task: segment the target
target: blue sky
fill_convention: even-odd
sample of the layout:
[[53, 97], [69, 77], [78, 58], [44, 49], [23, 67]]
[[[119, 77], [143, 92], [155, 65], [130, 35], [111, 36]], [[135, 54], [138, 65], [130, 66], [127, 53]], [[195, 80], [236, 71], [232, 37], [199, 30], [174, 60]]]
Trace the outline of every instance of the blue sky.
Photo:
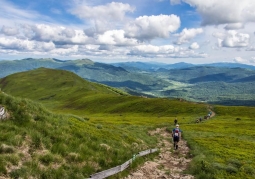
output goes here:
[[255, 0], [192, 0], [118, 0], [114, 1], [102, 0], [38, 0], [34, 1], [26, 0], [0, 0], [0, 60], [20, 59], [29, 57], [38, 58], [54, 58], [65, 60], [88, 58], [92, 60], [107, 63], [125, 61], [140, 61], [147, 62], [151, 61], [169, 63], [185, 62], [192, 63], [236, 62], [255, 65]]

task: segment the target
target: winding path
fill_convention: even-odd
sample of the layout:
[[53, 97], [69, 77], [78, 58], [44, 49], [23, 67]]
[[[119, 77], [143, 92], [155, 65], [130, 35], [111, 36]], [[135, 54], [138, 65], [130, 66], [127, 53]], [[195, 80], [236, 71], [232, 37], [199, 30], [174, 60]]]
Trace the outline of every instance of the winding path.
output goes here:
[[[188, 157], [189, 149], [185, 140], [181, 140], [179, 143], [179, 147], [177, 151], [173, 150], [173, 146], [171, 134], [167, 132], [166, 128], [158, 128], [154, 131], [150, 132], [151, 135], [159, 135], [162, 139], [160, 143], [158, 145], [159, 150], [160, 148], [160, 152], [158, 156], [152, 161], [148, 161], [146, 162], [140, 167], [134, 171], [126, 177], [123, 179], [194, 179], [194, 176], [190, 175], [183, 174], [183, 173], [187, 168], [192, 159]], [[208, 110], [212, 112], [210, 118], [214, 117], [216, 112], [212, 111], [211, 106], [208, 106]]]
[[179, 143], [179, 149], [176, 151], [173, 150], [172, 138], [170, 133], [168, 132], [167, 132], [166, 128], [157, 128], [156, 131], [150, 132], [151, 135], [159, 135], [162, 139], [160, 143], [158, 145], [159, 150], [160, 148], [160, 152], [158, 156], [152, 161], [148, 161], [143, 164], [143, 165], [126, 177], [123, 179], [194, 179], [194, 176], [188, 175], [183, 174], [183, 172], [187, 167], [191, 159], [186, 159], [189, 157], [187, 157], [189, 150], [186, 141], [182, 140]]

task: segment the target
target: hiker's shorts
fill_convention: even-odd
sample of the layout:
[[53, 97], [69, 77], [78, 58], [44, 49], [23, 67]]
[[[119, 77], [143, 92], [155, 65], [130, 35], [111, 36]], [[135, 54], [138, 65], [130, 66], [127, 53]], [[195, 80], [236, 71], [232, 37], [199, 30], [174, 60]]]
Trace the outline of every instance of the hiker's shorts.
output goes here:
[[179, 142], [179, 137], [174, 137], [173, 141], [175, 142]]

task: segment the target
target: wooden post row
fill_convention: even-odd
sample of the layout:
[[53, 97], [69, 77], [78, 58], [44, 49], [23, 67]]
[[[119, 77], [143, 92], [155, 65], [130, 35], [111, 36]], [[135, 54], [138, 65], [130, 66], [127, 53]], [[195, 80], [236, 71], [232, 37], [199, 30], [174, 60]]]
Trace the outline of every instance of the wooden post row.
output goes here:
[[[118, 173], [121, 172], [127, 168], [132, 163], [133, 159], [131, 159], [127, 161], [121, 165], [115, 167], [110, 169], [106, 170], [90, 175], [90, 179], [103, 179], [107, 177]], [[156, 152], [159, 149], [148, 149], [148, 150], [140, 152], [136, 155], [137, 157], [146, 155], [152, 153]]]

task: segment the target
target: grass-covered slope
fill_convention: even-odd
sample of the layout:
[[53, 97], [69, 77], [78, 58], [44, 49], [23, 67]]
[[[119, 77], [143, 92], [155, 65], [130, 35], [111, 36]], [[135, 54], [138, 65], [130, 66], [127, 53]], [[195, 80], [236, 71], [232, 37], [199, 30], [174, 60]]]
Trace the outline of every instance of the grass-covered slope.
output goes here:
[[155, 138], [147, 136], [146, 130], [139, 130], [139, 135], [134, 131], [109, 124], [100, 125], [89, 121], [74, 115], [57, 115], [50, 112], [41, 105], [29, 100], [10, 96], [4, 93], [0, 92], [0, 104], [5, 107], [12, 117], [8, 120], [4, 121], [0, 121], [0, 128], [1, 134], [0, 139], [0, 177], [13, 178], [88, 178], [90, 174], [122, 164], [126, 160], [130, 159], [133, 154], [151, 147], [156, 142]]
[[[145, 98], [126, 95], [116, 89], [83, 80], [72, 73], [60, 70], [44, 69], [35, 70], [11, 75], [1, 80], [0, 85], [3, 91], [16, 97], [9, 96], [4, 93], [0, 93], [0, 103], [11, 113], [11, 120], [0, 122], [0, 129], [2, 133], [0, 143], [0, 170], [1, 176], [27, 178], [31, 176], [35, 178], [79, 178], [87, 178], [90, 174], [119, 165], [131, 158], [133, 154], [145, 149], [156, 147], [156, 139], [148, 135], [148, 131], [163, 126], [171, 130], [174, 118], [177, 117], [184, 136], [191, 148], [191, 155], [193, 159], [189, 172], [199, 178], [224, 178], [228, 179], [245, 178], [251, 179], [255, 177], [255, 165], [253, 152], [255, 145], [254, 137], [255, 107], [235, 107], [215, 106], [211, 109], [216, 112], [216, 117], [198, 124], [195, 123], [196, 118], [208, 114], [208, 105], [188, 102], [175, 99]], [[18, 98], [18, 96], [32, 99], [34, 101]], [[57, 115], [48, 111], [49, 110], [61, 113]], [[47, 107], [47, 110], [41, 104]]]
[[74, 73], [62, 70], [39, 68], [39, 69], [13, 74], [6, 77], [0, 80], [0, 87], [5, 92], [14, 96], [31, 99], [43, 103], [48, 107], [55, 110], [65, 112], [69, 111], [69, 112], [81, 114], [102, 114], [106, 113], [110, 114], [115, 113], [117, 114], [128, 113], [132, 115], [138, 114], [160, 116], [169, 116], [169, 114], [176, 115], [181, 113], [204, 112], [206, 107], [199, 108], [195, 103], [187, 103], [187, 108], [182, 108], [178, 100], [152, 99], [140, 97], [130, 96], [120, 90], [96, 83], [89, 82], [81, 78]]
[[217, 116], [202, 123], [198, 124], [188, 124], [183, 127], [185, 133], [185, 137], [191, 147], [193, 156], [195, 156], [192, 163], [191, 168], [192, 173], [198, 177], [196, 178], [213, 178], [240, 179], [242, 178], [251, 179], [255, 178], [255, 166], [254, 157], [255, 139], [254, 141], [255, 133], [254, 129], [255, 123], [254, 117], [255, 115], [255, 107], [238, 107], [216, 106], [212, 109], [216, 112]]
[[[156, 147], [156, 138], [148, 135], [148, 130], [161, 126], [169, 126], [172, 121], [169, 117], [173, 115], [201, 114], [205, 113], [207, 109], [204, 105], [198, 105], [187, 102], [181, 102], [177, 100], [155, 99], [128, 96], [115, 89], [102, 85], [85, 81], [72, 73], [60, 70], [56, 70], [40, 68], [36, 70], [14, 74], [2, 79], [1, 80], [1, 89], [5, 92], [0, 92], [0, 105], [5, 107], [12, 117], [9, 120], [0, 122], [1, 137], [0, 144], [0, 177], [23, 178], [88, 178], [90, 174], [117, 166], [132, 158], [133, 154], [143, 150]], [[59, 111], [63, 114], [55, 114], [47, 110]], [[183, 118], [183, 122], [188, 122], [190, 118]], [[17, 97], [13, 97], [6, 94], [11, 94]]]
[[95, 96], [111, 96], [128, 95], [123, 92], [113, 88], [103, 85], [97, 83], [93, 83], [85, 80], [73, 73], [68, 71], [43, 68], [39, 68], [39, 69], [23, 72], [13, 74], [1, 79], [0, 82], [0, 88], [7, 93], [12, 95], [44, 102], [50, 105], [55, 106], [61, 105], [60, 103], [70, 103], [83, 97]]

